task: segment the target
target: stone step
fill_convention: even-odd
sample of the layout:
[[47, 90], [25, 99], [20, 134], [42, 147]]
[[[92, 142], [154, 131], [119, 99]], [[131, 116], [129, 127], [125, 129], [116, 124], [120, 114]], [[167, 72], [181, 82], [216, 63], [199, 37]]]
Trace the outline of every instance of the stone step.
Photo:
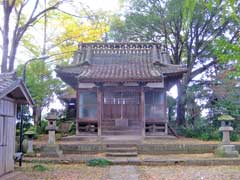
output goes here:
[[107, 151], [106, 156], [117, 157], [135, 157], [139, 154], [136, 152], [108, 152]]
[[126, 131], [122, 131], [110, 130], [103, 130], [102, 133], [102, 135], [106, 135], [104, 136], [111, 135], [141, 135], [141, 131], [140, 130], [136, 130], [128, 131], [130, 130]]
[[112, 126], [102, 125], [102, 129], [105, 130], [109, 130], [107, 129], [112, 130], [119, 130], [123, 131], [132, 130], [138, 130], [142, 128], [139, 126], [134, 126], [122, 127], [118, 127]]
[[117, 141], [113, 143], [110, 143], [106, 144], [106, 147], [109, 148], [133, 148], [137, 149], [136, 146], [138, 141], [132, 141], [129, 143], [124, 141], [120, 142], [122, 141]]
[[135, 147], [109, 147], [108, 149], [107, 147], [107, 151], [106, 149], [107, 153], [117, 152], [115, 153], [122, 152], [137, 152], [137, 148]]

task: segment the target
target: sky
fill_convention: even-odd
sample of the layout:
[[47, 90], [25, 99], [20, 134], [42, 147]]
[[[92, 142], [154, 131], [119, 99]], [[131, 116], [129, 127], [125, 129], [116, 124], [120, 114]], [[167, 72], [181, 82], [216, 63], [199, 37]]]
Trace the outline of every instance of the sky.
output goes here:
[[81, 2], [88, 6], [89, 6], [90, 9], [95, 10], [113, 11], [115, 11], [119, 10], [119, 0], [81, 0]]

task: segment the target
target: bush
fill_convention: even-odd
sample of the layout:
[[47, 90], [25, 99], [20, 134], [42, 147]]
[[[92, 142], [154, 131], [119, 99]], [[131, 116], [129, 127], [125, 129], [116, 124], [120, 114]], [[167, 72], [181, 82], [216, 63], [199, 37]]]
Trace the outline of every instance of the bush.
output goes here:
[[37, 126], [36, 131], [38, 134], [47, 134], [48, 132], [46, 129], [46, 128], [48, 125], [48, 121], [44, 120], [41, 120], [39, 126]]
[[76, 123], [74, 122], [72, 122], [70, 126], [69, 133], [72, 135], [76, 134]]
[[91, 159], [93, 160], [89, 160], [87, 163], [88, 166], [97, 166], [104, 167], [112, 164], [112, 162], [108, 160], [104, 159]]
[[221, 140], [221, 133], [218, 131], [219, 130], [208, 126], [200, 126], [198, 127], [181, 127], [178, 129], [178, 133], [183, 136], [191, 138], [195, 138], [207, 141], [210, 140]]
[[232, 132], [231, 132], [230, 136], [230, 140], [233, 141], [238, 141], [240, 138], [238, 134], [234, 131]]

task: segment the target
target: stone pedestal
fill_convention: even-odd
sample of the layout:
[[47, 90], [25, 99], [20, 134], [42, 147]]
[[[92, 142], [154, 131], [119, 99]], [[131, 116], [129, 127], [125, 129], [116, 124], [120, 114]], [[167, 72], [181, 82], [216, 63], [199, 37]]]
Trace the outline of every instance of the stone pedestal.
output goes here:
[[219, 157], [238, 157], [239, 155], [238, 151], [236, 150], [235, 145], [231, 145], [230, 144], [226, 145], [219, 145], [219, 146], [215, 151], [215, 155]]
[[218, 157], [238, 157], [239, 155], [238, 151], [236, 149], [235, 145], [231, 145], [230, 142], [230, 132], [233, 131], [233, 127], [232, 129], [231, 124], [228, 120], [226, 123], [226, 120], [222, 119], [221, 122], [222, 127], [219, 128], [219, 131], [223, 133], [222, 144], [221, 143], [215, 151], [215, 155]]
[[55, 130], [49, 130], [48, 135], [49, 136], [48, 140], [48, 144], [55, 144], [56, 143], [55, 140]]
[[33, 148], [33, 139], [28, 139], [28, 145], [27, 150], [27, 154], [31, 154], [34, 153]]
[[219, 130], [220, 131], [223, 133], [222, 144], [226, 145], [230, 144], [230, 132], [234, 130], [233, 129], [231, 126], [227, 126], [223, 127], [220, 127]]

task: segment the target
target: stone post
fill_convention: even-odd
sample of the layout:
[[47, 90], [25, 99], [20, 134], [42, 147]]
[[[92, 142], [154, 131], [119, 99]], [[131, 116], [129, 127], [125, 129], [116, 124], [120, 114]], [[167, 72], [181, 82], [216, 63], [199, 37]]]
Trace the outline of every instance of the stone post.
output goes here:
[[223, 133], [222, 144], [227, 145], [231, 144], [230, 143], [230, 132], [234, 130], [233, 129], [231, 126], [224, 126], [226, 127], [221, 127], [220, 126], [219, 131]]

